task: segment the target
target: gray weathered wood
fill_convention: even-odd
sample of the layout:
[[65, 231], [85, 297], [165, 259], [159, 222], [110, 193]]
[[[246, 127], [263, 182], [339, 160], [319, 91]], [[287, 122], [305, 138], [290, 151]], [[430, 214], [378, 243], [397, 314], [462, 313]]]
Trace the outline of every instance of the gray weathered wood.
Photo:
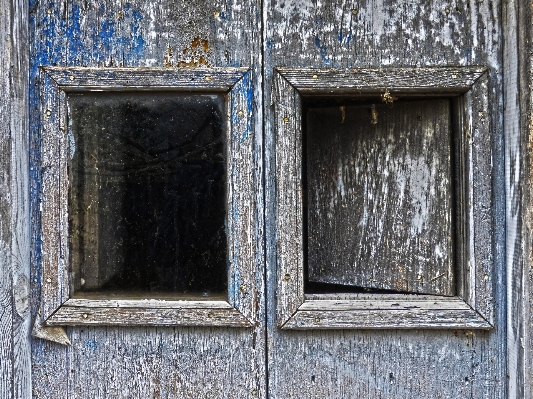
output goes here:
[[283, 325], [296, 311], [304, 299], [304, 281], [303, 218], [302, 191], [295, 188], [302, 186], [302, 133], [301, 120], [296, 110], [301, 110], [301, 103], [298, 93], [284, 78], [280, 77], [274, 81], [273, 95], [275, 110], [274, 124], [276, 131], [276, 200], [278, 207], [276, 238], [277, 251], [280, 255], [276, 264], [276, 271], [278, 278], [277, 290], [278, 306], [277, 314], [279, 327]]
[[89, 68], [71, 67], [67, 68], [55, 67], [45, 67], [44, 69], [63, 91], [88, 91], [95, 90], [118, 91], [130, 90], [143, 91], [156, 87], [160, 90], [173, 90], [185, 87], [188, 91], [207, 91], [211, 92], [222, 91], [229, 91], [242, 77], [249, 68], [226, 68], [192, 69], [180, 68], [180, 74], [175, 73], [177, 68]]
[[27, 49], [28, 33], [27, 6], [26, 2], [16, 0], [0, 1], [0, 50], [3, 56], [0, 62], [0, 157], [0, 309], [0, 384], [0, 398], [31, 398], [31, 375], [29, 331], [31, 327], [30, 302], [29, 234], [28, 139], [28, 60]]
[[[451, 143], [452, 137], [450, 101], [446, 100], [408, 101], [386, 105], [377, 97], [371, 105], [343, 106], [343, 118], [338, 107], [311, 107], [307, 112], [307, 135], [308, 281], [399, 291], [453, 296], [455, 292], [454, 286], [455, 264], [452, 231], [453, 202], [452, 195]], [[370, 116], [372, 109], [378, 116], [373, 122]]]
[[[488, 94], [488, 73], [483, 69], [463, 96], [449, 98], [433, 108], [444, 109], [444, 116], [430, 117], [431, 113], [415, 108], [416, 115], [429, 120], [431, 127], [422, 130], [427, 137], [430, 130], [441, 142], [428, 148], [449, 148], [436, 164], [436, 155], [428, 157], [434, 177], [423, 177], [419, 166], [410, 161], [405, 171], [383, 164], [372, 164], [382, 149], [388, 149], [394, 141], [382, 142], [393, 126], [412, 131], [410, 124], [405, 122], [413, 106], [396, 105], [401, 111], [381, 121], [385, 134], [373, 127], [373, 135], [367, 140], [365, 126], [379, 124], [379, 112], [384, 113], [384, 107], [371, 104], [366, 117], [359, 107], [348, 107], [349, 111], [359, 110], [360, 118], [355, 120], [356, 128], [342, 129], [341, 140], [329, 131], [346, 123], [346, 106], [337, 110], [337, 123], [329, 108], [307, 109], [308, 138], [307, 149], [307, 188], [303, 184], [302, 108], [297, 75], [292, 76], [293, 86], [277, 71], [274, 77], [273, 94], [276, 142], [276, 201], [277, 273], [278, 289], [277, 304], [278, 326], [291, 329], [290, 317], [298, 317], [300, 305], [304, 304], [304, 239], [307, 239], [308, 281], [404, 291], [411, 285], [411, 292], [455, 294], [475, 311], [467, 318], [459, 316], [455, 319], [454, 328], [464, 321], [463, 328], [489, 328], [494, 325], [493, 311], [494, 307], [492, 252], [483, 246], [491, 242], [492, 225], [485, 213], [490, 210], [492, 187], [492, 167]], [[395, 239], [396, 230], [402, 232], [418, 220], [419, 210], [413, 212], [408, 204], [404, 215], [393, 194], [383, 195], [382, 175], [386, 176], [403, 176], [402, 186], [425, 187], [416, 204], [435, 202], [434, 211], [423, 205], [423, 219], [432, 218], [427, 224], [445, 234], [441, 237], [434, 231], [427, 234], [420, 227], [410, 236]], [[326, 94], [331, 81], [336, 82], [343, 71], [331, 71], [313, 88], [316, 93]], [[394, 221], [389, 225], [379, 221], [379, 215], [387, 210], [376, 206], [391, 199], [399, 216], [387, 215], [384, 219]], [[338, 163], [359, 164], [353, 154], [364, 153], [364, 159], [371, 159], [369, 166], [359, 165], [363, 172], [350, 172], [350, 166], [338, 169]], [[429, 283], [444, 275], [448, 276], [448, 288], [430, 291], [419, 282]], [[393, 164], [410, 152], [402, 148], [395, 148], [382, 158]], [[308, 237], [303, 235], [304, 223], [303, 216], [304, 190], [308, 190]], [[411, 72], [411, 87], [417, 88], [416, 75], [424, 82], [428, 73], [425, 67]], [[349, 191], [347, 199], [336, 197], [341, 173]], [[361, 320], [357, 320], [358, 311], [353, 311], [351, 326], [368, 326], [369, 319], [361, 312]], [[424, 326], [430, 317], [423, 313], [414, 313], [403, 328], [415, 328], [414, 319], [419, 315]], [[441, 266], [427, 251], [436, 251], [438, 246], [445, 257]], [[450, 324], [449, 314], [442, 314], [442, 325]], [[435, 179], [443, 189], [426, 187]], [[452, 232], [452, 205], [455, 211], [455, 224], [457, 230]], [[393, 242], [385, 245], [380, 242], [382, 234]], [[330, 309], [326, 320], [333, 321], [335, 310]], [[458, 162], [452, 177], [451, 157]], [[360, 234], [349, 231], [356, 225], [364, 231]], [[380, 87], [370, 87], [375, 95], [379, 99]], [[303, 68], [294, 71], [306, 76], [311, 73]], [[352, 185], [365, 193], [349, 193]], [[456, 194], [457, 204], [452, 204], [452, 186]], [[411, 241], [423, 243], [411, 249]], [[419, 258], [433, 259], [424, 265]], [[392, 249], [400, 252], [399, 256], [389, 253]], [[424, 143], [421, 139], [413, 137], [411, 141]], [[327, 328], [327, 324], [319, 322], [320, 328]], [[354, 130], [357, 139], [349, 139]], [[374, 150], [371, 145], [374, 139], [377, 143]], [[339, 311], [339, 319], [347, 315]], [[450, 133], [452, 124], [456, 133]], [[445, 69], [439, 69], [446, 77]], [[476, 313], [478, 320], [472, 323]], [[433, 323], [441, 323], [433, 317]]]
[[507, 374], [509, 379], [508, 390], [508, 398], [521, 397], [530, 398], [533, 390], [533, 353], [531, 335], [533, 323], [531, 308], [533, 301], [531, 286], [532, 280], [531, 264], [532, 216], [533, 207], [532, 198], [531, 170], [532, 108], [531, 40], [532, 36], [532, 1], [509, 1], [504, 4], [503, 12], [505, 29], [504, 34], [503, 60], [504, 70], [504, 120], [506, 159], [506, 255], [507, 311]]
[[423, 73], [417, 68], [381, 68], [377, 69], [363, 68], [342, 69], [308, 68], [304, 70], [297, 68], [277, 67], [277, 71], [302, 93], [326, 92], [335, 94], [362, 93], [390, 90], [392, 94], [399, 92], [405, 93], [428, 94], [447, 94], [467, 92], [476, 81], [487, 69], [486, 67], [473, 66], [468, 68], [438, 67], [424, 68]]
[[[268, 275], [269, 392], [272, 398], [306, 397], [379, 398], [389, 397], [430, 398], [436, 397], [501, 398], [506, 397], [506, 381], [505, 328], [502, 321], [505, 317], [504, 254], [504, 194], [501, 102], [502, 92], [500, 1], [414, 2], [406, 0], [374, 0], [366, 2], [303, 2], [270, 0], [265, 3], [265, 103], [270, 103], [276, 98], [271, 94], [273, 75], [268, 74], [274, 67], [355, 70], [362, 68], [404, 68], [485, 65], [489, 67], [490, 87], [485, 97], [489, 105], [485, 118], [491, 122], [489, 135], [475, 137], [481, 144], [472, 150], [472, 166], [475, 171], [481, 155], [492, 163], [490, 171], [483, 162], [476, 174], [493, 185], [492, 198], [487, 199], [485, 185], [473, 187], [471, 198], [481, 198], [470, 218], [483, 218], [481, 228], [491, 225], [490, 229], [469, 240], [486, 256], [469, 266], [480, 270], [491, 265], [493, 272], [488, 278], [494, 290], [494, 329], [488, 331], [467, 329], [463, 331], [444, 330], [321, 330], [309, 331], [279, 330], [273, 320], [280, 298], [276, 288], [280, 281], [274, 276]], [[277, 158], [274, 116], [275, 106], [265, 108], [267, 268], [273, 270], [282, 255], [275, 244], [278, 239], [274, 205], [277, 183]], [[482, 153], [478, 148], [487, 148], [488, 139], [490, 152]], [[469, 124], [478, 124], [470, 118], [477, 115], [468, 114]]]
[[[43, 246], [43, 275], [42, 316], [46, 325], [72, 325], [88, 323], [99, 325], [211, 325], [250, 326], [256, 314], [255, 265], [255, 245], [254, 224], [257, 218], [254, 206], [254, 176], [251, 172], [254, 166], [253, 149], [254, 137], [251, 74], [247, 69], [215, 69], [205, 75], [205, 71], [195, 72], [173, 69], [140, 70], [134, 69], [42, 68], [42, 103], [41, 107], [44, 166], [42, 212]], [[228, 284], [230, 307], [224, 311], [213, 311], [206, 305], [200, 312], [194, 307], [180, 305], [172, 300], [169, 304], [178, 304], [174, 311], [144, 310], [128, 307], [117, 312], [116, 303], [103, 304], [103, 297], [98, 302], [102, 307], [96, 311], [84, 313], [77, 308], [68, 307], [70, 285], [78, 283], [70, 281], [69, 272], [75, 277], [78, 273], [69, 264], [71, 247], [69, 237], [69, 174], [70, 146], [68, 140], [70, 132], [67, 102], [68, 82], [74, 82], [77, 90], [90, 90], [96, 86], [105, 91], [120, 89], [132, 78], [136, 85], [146, 84], [153, 91], [161, 90], [161, 85], [171, 85], [176, 89], [187, 90], [192, 76], [209, 76], [208, 86], [202, 86], [204, 80], [194, 86], [198, 90], [208, 90], [211, 79], [219, 86], [230, 89], [227, 101], [227, 171], [229, 171], [227, 193], [228, 203], [227, 226], [229, 269]], [[82, 206], [90, 211], [85, 225], [90, 229], [97, 226], [98, 198], [84, 199]], [[82, 261], [94, 265], [98, 264], [97, 234], [94, 230], [94, 242], [84, 248]], [[100, 276], [98, 268], [93, 266], [87, 282], [88, 288], [93, 289], [102, 286], [104, 277]], [[56, 82], [64, 76], [65, 82], [60, 85]], [[117, 83], [112, 79], [103, 79], [110, 76], [117, 77]]]
[[65, 304], [46, 320], [46, 324], [52, 326], [83, 325], [110, 326], [214, 326], [241, 327], [249, 327], [253, 325], [238, 311], [230, 306], [226, 310], [217, 304], [211, 308], [177, 307], [173, 308], [119, 307], [113, 308], [107, 307], [97, 307], [93, 305], [89, 307], [69, 306]]

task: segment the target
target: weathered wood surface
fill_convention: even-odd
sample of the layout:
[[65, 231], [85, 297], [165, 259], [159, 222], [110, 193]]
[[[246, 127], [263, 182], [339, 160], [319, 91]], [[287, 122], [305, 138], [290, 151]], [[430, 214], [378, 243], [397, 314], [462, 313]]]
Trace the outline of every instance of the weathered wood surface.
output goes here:
[[[362, 68], [342, 69], [334, 68], [305, 68], [305, 70], [298, 68], [277, 67], [276, 70], [302, 93], [307, 94], [323, 91], [342, 94], [351, 93], [364, 93], [389, 90], [395, 92], [423, 94], [462, 93], [468, 91], [475, 82], [488, 68], [473, 66], [469, 68], [437, 67], [424, 69], [422, 74], [419, 68], [395, 68], [389, 67], [376, 69]], [[320, 85], [319, 91], [316, 86]]]
[[[96, 311], [85, 313], [76, 308], [61, 307], [69, 299], [71, 284], [78, 284], [78, 278], [74, 283], [68, 280], [77, 277], [79, 270], [69, 266], [70, 251], [78, 249], [79, 253], [73, 254], [73, 262], [81, 262], [74, 257], [83, 256], [81, 261], [93, 266], [85, 277], [88, 289], [100, 288], [106, 281], [99, 267], [98, 257], [102, 255], [98, 249], [98, 209], [101, 205], [91, 190], [86, 190], [82, 205], [70, 202], [70, 210], [82, 206], [87, 220], [82, 224], [92, 231], [93, 237], [87, 232], [91, 245], [86, 244], [82, 251], [76, 244], [71, 246], [69, 238], [69, 187], [77, 181], [70, 182], [68, 168], [72, 154], [68, 138], [71, 133], [68, 115], [66, 84], [81, 81], [74, 86], [79, 90], [98, 87], [102, 90], [115, 89], [115, 83], [120, 88], [133, 77], [137, 85], [145, 84], [156, 92], [163, 86], [172, 84], [175, 89], [187, 90], [187, 84], [194, 74], [186, 70], [154, 69], [153, 74], [147, 69], [105, 69], [81, 68], [64, 70], [56, 68], [41, 68], [41, 107], [43, 176], [42, 185], [42, 233], [43, 247], [42, 263], [43, 283], [41, 299], [43, 321], [48, 325], [75, 325], [85, 323], [98, 325], [208, 325], [249, 326], [255, 322], [258, 296], [255, 286], [256, 264], [254, 260], [256, 253], [254, 224], [257, 219], [257, 211], [254, 207], [254, 175], [253, 108], [251, 72], [246, 69], [212, 69], [207, 76], [217, 82], [218, 88], [230, 88], [226, 104], [227, 134], [226, 162], [229, 173], [227, 180], [227, 222], [229, 301], [235, 309], [211, 312], [209, 308], [200, 311], [187, 307], [163, 311], [132, 308], [128, 311], [118, 311], [112, 304], [106, 305]], [[212, 87], [202, 81], [196, 84], [195, 89], [207, 90]], [[63, 76], [67, 76], [62, 87], [56, 82]], [[86, 135], [90, 140], [95, 140], [97, 135]], [[97, 162], [97, 156], [93, 155], [88, 160]], [[117, 84], [112, 79], [107, 76], [117, 76]], [[99, 179], [94, 185], [102, 185]]]
[[507, 346], [508, 368], [507, 373], [509, 377], [508, 398], [519, 397], [530, 398], [533, 391], [533, 351], [531, 333], [533, 329], [533, 291], [532, 254], [531, 250], [533, 205], [532, 200], [532, 165], [531, 161], [533, 130], [532, 86], [533, 80], [532, 70], [531, 43], [533, 30], [531, 10], [533, 5], [531, 1], [518, 1], [512, 0], [503, 5], [504, 27], [505, 25], [503, 54], [504, 72], [504, 110], [506, 189], [506, 240], [507, 254], [506, 258], [507, 308]]
[[[295, 331], [279, 330], [274, 321], [277, 280], [268, 274], [268, 332], [269, 390], [271, 398], [310, 397], [377, 398], [381, 397], [444, 398], [466, 397], [502, 398], [506, 396], [505, 315], [504, 254], [504, 174], [502, 121], [501, 108], [502, 101], [501, 28], [499, 14], [501, 1], [420, 2], [383, 0], [363, 2], [305, 2], [269, 0], [265, 4], [265, 86], [264, 101], [274, 106], [265, 108], [267, 269], [271, 271], [280, 259], [286, 256], [276, 244], [276, 218], [274, 202], [278, 185], [275, 167], [277, 159], [274, 114], [276, 108], [272, 73], [273, 67], [294, 68], [366, 68], [457, 66], [485, 65], [489, 68], [489, 95], [482, 98], [489, 106], [482, 122], [477, 108], [468, 117], [472, 122], [472, 167], [467, 170], [484, 184], [470, 186], [471, 198], [476, 199], [474, 210], [469, 216], [480, 223], [480, 228], [469, 241], [480, 255], [472, 266], [477, 272], [488, 266], [491, 272], [475, 282], [473, 297], [487, 285], [496, 287], [496, 295], [488, 301], [496, 304], [494, 316], [495, 328], [489, 332], [442, 330], [423, 331], [391, 330]], [[480, 135], [477, 123], [489, 123], [490, 134]]]
[[279, 213], [276, 219], [276, 241], [277, 251], [280, 255], [276, 262], [277, 289], [277, 317], [279, 326], [283, 325], [294, 313], [304, 300], [304, 282], [303, 277], [304, 269], [303, 223], [302, 191], [295, 188], [302, 186], [302, 131], [301, 120], [296, 113], [301, 111], [301, 101], [297, 92], [282, 76], [276, 76], [272, 96], [275, 107], [273, 126], [276, 136], [276, 199]]
[[[82, 2], [32, 3], [30, 49], [32, 60], [30, 75], [32, 195], [32, 308], [35, 313], [39, 306], [41, 283], [48, 281], [42, 275], [41, 227], [40, 192], [43, 180], [48, 178], [39, 129], [42, 121], [39, 114], [39, 67], [44, 66], [67, 66], [117, 68], [140, 67], [166, 67], [170, 70], [187, 64], [194, 67], [183, 75], [189, 77], [192, 91], [199, 85], [218, 92], [228, 90], [229, 85], [220, 83], [212, 74], [211, 67], [235, 68], [230, 75], [241, 74], [243, 69], [252, 68], [234, 96], [229, 96], [231, 111], [241, 119], [229, 121], [236, 126], [233, 147], [238, 153], [234, 162], [235, 184], [229, 207], [237, 219], [230, 233], [235, 236], [233, 252], [249, 272], [231, 274], [236, 290], [228, 293], [235, 306], [246, 306], [246, 317], [259, 321], [248, 328], [200, 327], [67, 327], [67, 334], [73, 346], [65, 347], [39, 339], [33, 340], [33, 398], [97, 398], [120, 397], [210, 398], [266, 397], [264, 306], [262, 158], [262, 109], [260, 100], [261, 74], [261, 10], [258, 2], [186, 1], [155, 2], [136, 0], [128, 3], [113, 1], [101, 4]], [[56, 78], [68, 90], [75, 90], [77, 80], [69, 74]], [[143, 76], [130, 76], [119, 90], [135, 89]], [[166, 70], [159, 69], [162, 85], [167, 84]], [[246, 200], [246, 208], [239, 207]], [[103, 78], [113, 79], [112, 74]]]
[[[308, 280], [315, 282], [417, 293], [454, 296], [455, 269], [452, 229], [453, 214], [451, 150], [452, 136], [450, 100], [398, 101], [388, 106], [377, 99], [376, 104], [368, 102], [364, 105], [336, 107], [311, 107], [307, 109], [307, 147]], [[371, 110], [377, 114], [376, 119], [371, 119]]]
[[57, 326], [92, 325], [103, 326], [189, 326], [249, 327], [253, 324], [237, 310], [232, 307], [226, 309], [216, 306], [212, 308], [191, 308], [187, 307], [179, 308], [154, 308], [118, 307], [114, 308], [106, 307], [85, 307], [64, 305], [46, 320], [46, 325]]
[[46, 67], [45, 70], [62, 90], [69, 91], [104, 90], [108, 91], [139, 90], [150, 90], [150, 86], [157, 86], [159, 90], [172, 90], [186, 88], [190, 91], [228, 91], [241, 79], [249, 68], [232, 68], [186, 69], [180, 68], [180, 73], [176, 74], [176, 69], [167, 67], [139, 68], [87, 68], [71, 67], [67, 69], [58, 67]]
[[0, 63], [0, 141], [0, 342], [0, 398], [31, 398], [31, 376], [29, 331], [31, 327], [30, 309], [29, 226], [28, 155], [28, 71], [27, 42], [28, 38], [27, 3], [21, 0], [0, 1], [0, 49], [2, 56]]

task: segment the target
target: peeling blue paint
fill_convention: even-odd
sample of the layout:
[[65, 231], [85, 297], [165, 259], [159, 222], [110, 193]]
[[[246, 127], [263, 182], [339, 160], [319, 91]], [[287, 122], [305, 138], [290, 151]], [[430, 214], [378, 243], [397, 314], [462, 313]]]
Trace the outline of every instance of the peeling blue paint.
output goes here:
[[350, 42], [352, 41], [353, 37], [352, 33], [352, 29], [350, 28], [351, 29], [347, 32], [349, 33], [345, 33], [341, 30], [338, 34], [337, 38], [339, 42], [347, 48], [349, 48]]
[[[42, 270], [41, 203], [42, 188], [41, 183], [41, 145], [40, 96], [39, 87], [45, 83], [40, 81], [39, 67], [54, 65], [96, 66], [108, 60], [115, 65], [117, 61], [128, 66], [136, 66], [143, 59], [146, 45], [141, 28], [143, 16], [140, 10], [133, 9], [129, 3], [123, 5], [122, 10], [125, 15], [123, 20], [118, 20], [115, 11], [111, 11], [103, 1], [97, 8], [98, 19], [94, 19], [85, 26], [82, 22], [87, 18], [86, 11], [78, 4], [65, 3], [68, 13], [66, 18], [60, 15], [58, 3], [46, 3], [30, 0], [29, 4], [30, 10], [29, 20], [30, 28], [30, 92], [29, 96], [30, 114], [30, 207], [32, 224], [31, 237], [31, 266], [32, 316], [35, 317], [40, 300]], [[122, 57], [122, 60], [115, 60], [110, 57]], [[35, 347], [36, 352], [41, 347]]]
[[132, 34], [132, 43], [130, 49], [131, 53], [126, 57], [129, 59], [133, 56], [140, 59], [144, 50], [145, 45], [145, 41], [141, 35], [139, 27], [141, 22], [143, 18], [142, 14], [136, 10], [132, 10], [131, 17], [132, 21], [131, 22], [130, 27]]
[[315, 36], [314, 43], [315, 41], [315, 46], [319, 49], [321, 58], [326, 67], [330, 65], [330, 61], [327, 55], [327, 49], [325, 44], [323, 44], [318, 36]]
[[69, 58], [77, 58], [78, 54], [83, 50], [83, 44], [81, 38], [81, 26], [80, 22], [81, 10], [79, 6], [75, 5], [72, 10], [71, 22], [67, 30], [67, 35], [69, 39]]
[[93, 339], [88, 339], [85, 343], [85, 348], [92, 351], [96, 350], [98, 347], [98, 346], [97, 342]]

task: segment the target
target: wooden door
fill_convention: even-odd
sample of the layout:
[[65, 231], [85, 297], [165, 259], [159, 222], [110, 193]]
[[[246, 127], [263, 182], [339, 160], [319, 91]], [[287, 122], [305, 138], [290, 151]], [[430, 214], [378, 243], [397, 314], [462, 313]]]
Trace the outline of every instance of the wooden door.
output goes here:
[[[2, 315], [1, 366], [0, 396], [11, 398], [516, 398], [530, 395], [529, 294], [529, 164], [530, 78], [527, 55], [531, 29], [516, 29], [530, 22], [530, 8], [516, 1], [468, 0], [421, 2], [408, 0], [308, 1], [89, 1], [3, 2], [6, 18], [2, 19], [2, 86], [6, 115], [0, 140], [8, 155], [2, 162], [2, 216], [0, 292], [5, 311]], [[197, 279], [211, 279], [183, 268], [177, 274], [162, 265], [164, 259], [180, 260], [184, 252], [210, 270], [209, 251], [219, 244], [226, 268], [204, 287]], [[175, 140], [168, 126], [184, 127], [198, 120], [212, 120], [210, 127], [196, 125], [203, 144], [193, 144], [186, 162], [175, 148], [190, 144], [187, 137]], [[223, 208], [222, 229], [192, 215], [212, 202]], [[158, 189], [168, 175], [159, 171], [189, 162], [172, 176], [170, 193]], [[127, 203], [131, 218], [117, 222], [112, 214]], [[206, 224], [198, 241], [184, 233], [195, 224]], [[198, 194], [191, 200], [169, 201], [185, 190]], [[123, 272], [129, 264], [151, 266], [131, 275]], [[162, 235], [185, 244], [167, 246], [159, 240]], [[114, 252], [117, 242], [130, 242], [127, 252]], [[143, 251], [142, 237], [152, 237], [151, 251]], [[116, 275], [132, 283], [125, 288], [116, 284]], [[194, 182], [183, 183], [175, 176], [195, 176]], [[209, 240], [216, 244], [199, 250], [198, 242]], [[153, 197], [167, 199], [164, 205], [151, 205]], [[224, 176], [218, 187], [207, 175]], [[150, 133], [140, 138], [130, 135], [138, 129]], [[188, 104], [205, 104], [199, 114]], [[139, 220], [135, 211], [152, 208]], [[181, 119], [173, 121], [174, 101]], [[191, 224], [177, 228], [183, 215]], [[170, 155], [161, 161], [159, 150]]]
[[[519, 143], [510, 137], [519, 131], [515, 104], [502, 113], [502, 104], [515, 103], [511, 80], [516, 82], [518, 67], [510, 57], [520, 43], [515, 22], [526, 14], [516, 14], [511, 2], [485, 1], [414, 2], [381, 0], [326, 2], [272, 0], [265, 2], [265, 125], [268, 382], [270, 398], [478, 398], [529, 397], [511, 373], [524, 362], [519, 350], [520, 322], [508, 323], [511, 319], [524, 317], [510, 293], [525, 289], [517, 240], [519, 212], [502, 214], [519, 179], [514, 171]], [[450, 302], [455, 296], [479, 314], [471, 319]], [[457, 82], [478, 67], [480, 75], [460, 89]], [[441, 300], [450, 304], [431, 308]], [[509, 252], [505, 256], [500, 249], [506, 245]], [[426, 229], [436, 229], [424, 239]], [[408, 237], [416, 229], [415, 241]]]
[[141, 1], [125, 2], [36, 2], [30, 7], [30, 88], [32, 224], [32, 263], [34, 336], [31, 359], [33, 398], [224, 398], [265, 397], [266, 381], [265, 361], [262, 160], [261, 36], [261, 4], [253, 2], [169, 1]]

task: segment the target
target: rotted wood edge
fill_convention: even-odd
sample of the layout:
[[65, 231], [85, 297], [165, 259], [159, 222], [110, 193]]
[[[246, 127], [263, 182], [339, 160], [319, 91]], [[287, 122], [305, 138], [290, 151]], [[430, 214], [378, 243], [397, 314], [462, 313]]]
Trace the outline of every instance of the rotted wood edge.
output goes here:
[[307, 93], [320, 92], [350, 94], [355, 93], [369, 93], [388, 90], [392, 93], [402, 92], [407, 93], [455, 93], [459, 94], [469, 91], [479, 77], [489, 69], [480, 65], [471, 67], [432, 67], [410, 68], [370, 68], [339, 70], [335, 69], [311, 68], [293, 68], [277, 67], [276, 71], [301, 93]]
[[[42, 314], [36, 318], [34, 332], [44, 338], [47, 326], [90, 324], [97, 325], [172, 325], [249, 327], [254, 324], [256, 300], [254, 291], [255, 261], [254, 224], [257, 216], [253, 198], [253, 146], [254, 134], [253, 127], [252, 80], [250, 68], [223, 68], [199, 70], [158, 68], [122, 68], [112, 69], [47, 67], [41, 69], [43, 84], [41, 88], [41, 111], [43, 130], [43, 209], [42, 213], [43, 241]], [[68, 266], [68, 176], [66, 167], [68, 154], [67, 131], [68, 127], [66, 93], [70, 91], [159, 90], [168, 88], [181, 91], [229, 91], [227, 106], [228, 128], [228, 186], [230, 207], [242, 213], [238, 222], [229, 222], [230, 269], [228, 279], [230, 303], [223, 301], [205, 301], [137, 301], [87, 300], [69, 299]], [[200, 79], [200, 84], [190, 84]], [[148, 308], [147, 303], [155, 305]], [[230, 173], [239, 170], [237, 174]]]
[[[276, 191], [277, 209], [276, 224], [278, 248], [277, 273], [278, 288], [277, 305], [278, 326], [283, 329], [306, 328], [469, 328], [490, 329], [494, 327], [494, 298], [492, 278], [493, 267], [492, 252], [478, 253], [473, 239], [486, 239], [491, 243], [491, 215], [479, 215], [480, 211], [491, 212], [492, 168], [491, 159], [483, 156], [483, 151], [491, 152], [491, 126], [488, 100], [489, 70], [485, 67], [377, 69], [360, 69], [348, 70], [285, 68], [278, 67], [275, 71], [272, 97], [275, 113], [276, 149]], [[377, 93], [387, 89], [395, 93], [464, 94], [465, 99], [457, 102], [458, 113], [456, 124], [463, 129], [458, 132], [461, 169], [457, 176], [461, 181], [463, 205], [459, 211], [465, 223], [460, 229], [460, 251], [461, 268], [458, 293], [464, 299], [456, 298], [464, 307], [448, 309], [431, 309], [405, 310], [401, 313], [390, 309], [345, 311], [333, 304], [326, 310], [309, 311], [305, 308], [315, 301], [306, 299], [303, 286], [303, 253], [301, 168], [302, 158], [301, 103], [300, 94]], [[375, 327], [371, 327], [372, 316], [376, 318]], [[475, 201], [481, 201], [477, 209], [473, 209]], [[479, 220], [485, 220], [484, 226], [479, 226]], [[482, 168], [474, 177], [474, 169]], [[482, 160], [474, 165], [474, 158]], [[352, 307], [359, 300], [354, 297]], [[474, 135], [477, 140], [474, 146], [473, 139]], [[476, 193], [482, 193], [483, 199]]]

